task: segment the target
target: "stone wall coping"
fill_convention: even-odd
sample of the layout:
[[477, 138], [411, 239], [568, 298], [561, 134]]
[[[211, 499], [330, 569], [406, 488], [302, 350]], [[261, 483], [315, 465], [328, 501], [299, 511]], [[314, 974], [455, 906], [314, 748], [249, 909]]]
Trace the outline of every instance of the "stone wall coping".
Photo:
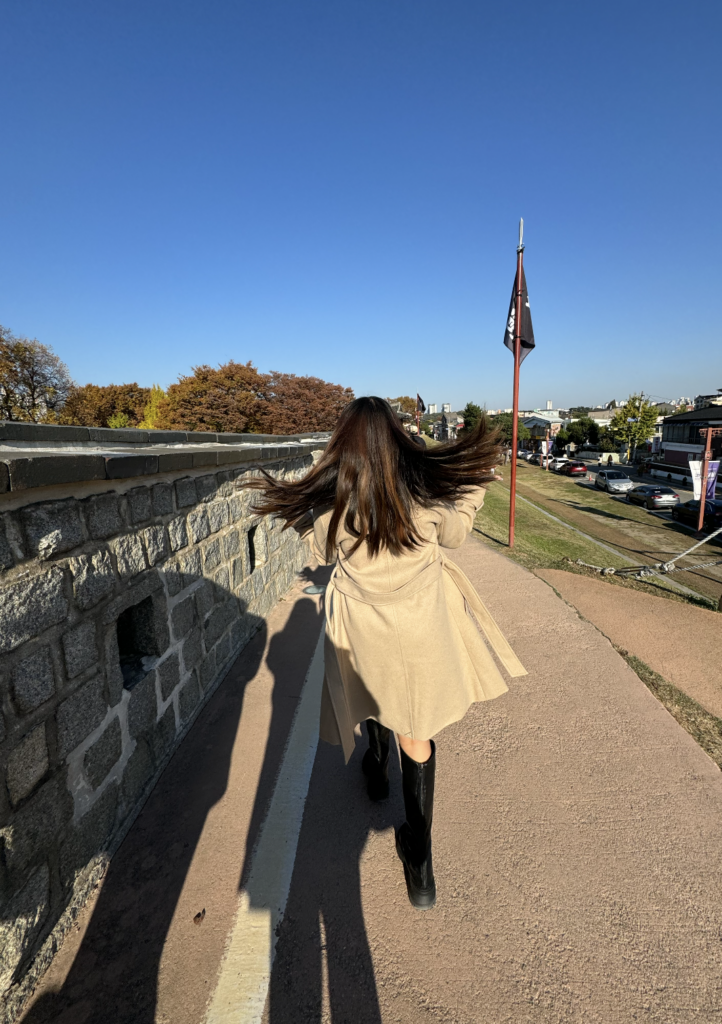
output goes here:
[[[1, 433], [3, 428], [35, 428], [41, 431], [91, 431], [95, 428], [56, 427], [32, 424], [0, 422], [0, 495], [50, 486], [72, 484], [89, 481], [115, 480], [257, 461], [266, 462], [310, 453], [326, 445], [330, 434], [310, 434], [290, 436], [256, 435], [179, 434], [186, 439], [175, 444], [165, 441], [168, 432], [128, 431], [103, 431], [117, 436], [118, 445], [100, 444], [95, 439], [80, 446], [74, 437], [67, 445], [54, 444], [55, 436], [36, 437], [33, 445], [19, 438], [9, 439]], [[154, 443], [138, 440], [132, 443], [117, 435], [137, 434], [146, 437], [150, 434], [161, 435], [153, 438]]]
[[299, 441], [330, 436], [328, 432], [317, 432], [309, 431], [292, 435], [278, 435], [243, 433], [226, 433], [105, 428], [66, 426], [14, 421], [0, 421], [0, 448], [8, 442], [19, 442], [48, 446], [88, 444], [117, 445], [200, 444], [219, 443], [223, 444], [270, 443], [282, 441]]

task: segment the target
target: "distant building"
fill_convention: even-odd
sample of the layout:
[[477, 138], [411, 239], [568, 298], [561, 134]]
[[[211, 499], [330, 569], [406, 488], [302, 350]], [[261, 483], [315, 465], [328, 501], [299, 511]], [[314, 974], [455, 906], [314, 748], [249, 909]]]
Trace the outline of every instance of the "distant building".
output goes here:
[[437, 404], [435, 403], [431, 403], [433, 404], [429, 404], [427, 411], [429, 415], [432, 415], [437, 414]]
[[699, 395], [694, 397], [694, 409], [695, 411], [709, 407], [716, 406], [722, 406], [722, 389], [718, 389], [716, 395]]
[[524, 425], [530, 432], [532, 441], [541, 440], [545, 438], [548, 430], [550, 432], [550, 436], [554, 437], [564, 425], [564, 420], [557, 416], [541, 412], [537, 412], [523, 420]]
[[443, 404], [442, 405], [442, 413], [445, 414], [450, 413], [451, 409], [449, 403], [445, 403]]
[[[662, 429], [662, 447], [664, 454], [664, 463], [669, 464], [672, 472], [674, 466], [682, 467], [687, 470], [690, 460], [696, 460], [701, 457], [704, 447], [700, 429], [708, 426], [722, 427], [722, 404], [717, 404], [701, 409], [677, 414], [664, 419]], [[722, 434], [712, 438], [712, 450], [715, 458], [722, 457]]]
[[553, 408], [553, 401], [551, 400], [547, 400], [546, 403], [546, 410], [550, 412]]

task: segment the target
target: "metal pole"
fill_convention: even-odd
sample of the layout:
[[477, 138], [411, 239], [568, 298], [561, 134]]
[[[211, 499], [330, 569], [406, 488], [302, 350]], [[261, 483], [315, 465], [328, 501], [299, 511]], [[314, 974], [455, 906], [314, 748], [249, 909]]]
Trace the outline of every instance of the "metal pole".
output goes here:
[[510, 481], [509, 547], [514, 548], [516, 483], [518, 436], [519, 384], [521, 332], [523, 265], [523, 218], [519, 226], [519, 243], [517, 249], [517, 255], [515, 321], [514, 358], [513, 408], [512, 419], [512, 443]]
[[712, 428], [708, 427], [705, 431], [699, 431], [704, 434], [704, 448], [701, 481], [701, 497], [697, 531], [701, 532], [703, 528], [707, 485], [707, 480], [709, 469], [709, 463], [711, 458]]

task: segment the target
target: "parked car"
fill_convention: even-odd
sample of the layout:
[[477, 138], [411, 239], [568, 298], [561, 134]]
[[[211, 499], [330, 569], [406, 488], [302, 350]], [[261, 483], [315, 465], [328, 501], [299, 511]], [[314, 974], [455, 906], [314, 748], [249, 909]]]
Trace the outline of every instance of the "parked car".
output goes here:
[[562, 467], [561, 472], [562, 474], [570, 476], [583, 475], [587, 473], [587, 467], [585, 463], [580, 461], [570, 460]]
[[564, 457], [555, 457], [550, 461], [549, 468], [555, 472], [560, 472], [563, 467], [569, 462], [568, 458]]
[[626, 497], [628, 502], [643, 505], [648, 509], [669, 508], [679, 504], [679, 495], [671, 488], [665, 486], [649, 485], [638, 485], [627, 492]]
[[[695, 527], [697, 526], [699, 516], [700, 500], [693, 499], [673, 507], [672, 514], [673, 519]], [[706, 501], [703, 528], [709, 530], [713, 530], [722, 526], [722, 503], [718, 501]]]
[[630, 478], [618, 470], [612, 469], [607, 469], [598, 471], [595, 482], [595, 486], [611, 493], [623, 493], [634, 488], [634, 483]]

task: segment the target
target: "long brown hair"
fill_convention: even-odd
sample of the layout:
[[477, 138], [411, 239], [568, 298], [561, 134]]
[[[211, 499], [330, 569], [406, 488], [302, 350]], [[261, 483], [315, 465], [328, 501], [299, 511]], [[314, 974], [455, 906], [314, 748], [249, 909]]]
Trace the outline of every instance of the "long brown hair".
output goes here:
[[276, 480], [265, 471], [246, 485], [264, 492], [254, 511], [283, 518], [287, 527], [298, 524], [311, 509], [334, 508], [327, 536], [327, 560], [333, 560], [337, 529], [345, 512], [345, 527], [356, 540], [352, 552], [365, 542], [371, 556], [386, 548], [395, 555], [418, 544], [421, 540], [414, 522], [414, 508], [454, 501], [472, 488], [495, 479], [491, 470], [499, 462], [500, 450], [498, 432], [489, 430], [486, 418], [456, 442], [425, 450], [404, 431], [395, 413], [384, 399], [364, 396], [345, 405], [325, 451], [315, 466], [299, 481]]

